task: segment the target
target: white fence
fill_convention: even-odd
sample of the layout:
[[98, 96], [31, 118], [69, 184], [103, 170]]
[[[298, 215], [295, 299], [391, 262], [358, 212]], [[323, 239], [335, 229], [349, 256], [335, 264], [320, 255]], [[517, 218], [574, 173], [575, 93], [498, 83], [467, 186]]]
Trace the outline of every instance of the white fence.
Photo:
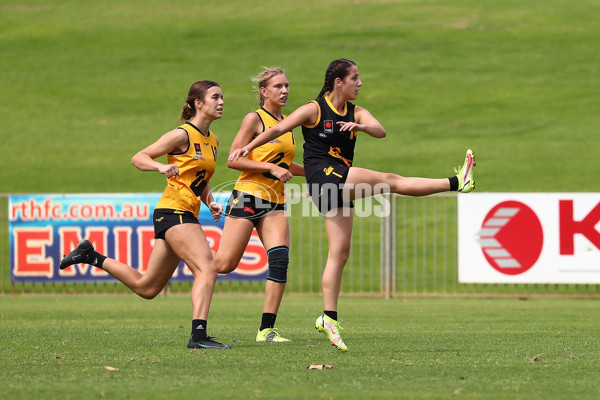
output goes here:
[[[402, 296], [563, 296], [600, 297], [600, 286], [596, 284], [464, 284], [458, 283], [458, 266], [457, 197], [454, 193], [418, 198], [386, 195], [389, 212], [383, 216], [371, 209], [386, 202], [367, 200], [356, 202], [354, 226], [350, 258], [345, 268], [341, 291], [342, 296], [368, 296], [388, 298]], [[313, 207], [310, 199], [302, 198], [290, 207], [290, 228], [291, 232], [290, 263], [287, 294], [318, 294], [321, 290], [321, 278], [327, 257], [328, 247], [323, 218]], [[56, 284], [30, 283], [14, 283], [10, 281], [10, 248], [8, 232], [8, 194], [0, 195], [0, 293], [131, 293], [119, 283]], [[216, 289], [217, 293], [259, 293], [264, 291], [264, 282], [218, 281]], [[169, 285], [164, 294], [190, 291], [190, 282], [177, 282]]]

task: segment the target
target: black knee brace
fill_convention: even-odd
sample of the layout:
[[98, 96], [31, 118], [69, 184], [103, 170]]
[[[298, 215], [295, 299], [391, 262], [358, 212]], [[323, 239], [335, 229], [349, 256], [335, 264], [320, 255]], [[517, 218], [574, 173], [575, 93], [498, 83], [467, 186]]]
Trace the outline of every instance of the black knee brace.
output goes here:
[[280, 283], [284, 283], [287, 282], [287, 272], [289, 260], [289, 251], [288, 247], [284, 246], [277, 246], [267, 251], [268, 257], [268, 271], [267, 280], [269, 280]]

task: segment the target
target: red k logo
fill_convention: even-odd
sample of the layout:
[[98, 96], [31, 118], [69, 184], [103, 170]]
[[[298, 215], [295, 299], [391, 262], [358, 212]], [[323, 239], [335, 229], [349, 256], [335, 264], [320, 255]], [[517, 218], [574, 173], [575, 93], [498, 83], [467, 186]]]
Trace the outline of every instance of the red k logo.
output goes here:
[[516, 275], [523, 273], [531, 268], [536, 262], [540, 256], [544, 240], [542, 226], [535, 212], [525, 204], [515, 201], [506, 201], [495, 206], [486, 216], [478, 234], [481, 247], [486, 259], [492, 267], [503, 274]]
[[574, 238], [575, 234], [580, 234], [587, 238], [595, 247], [600, 249], [600, 233], [594, 228], [600, 220], [600, 203], [598, 203], [588, 215], [583, 219], [579, 221], [575, 220], [574, 215], [574, 205], [572, 200], [560, 200], [560, 255], [574, 255]]

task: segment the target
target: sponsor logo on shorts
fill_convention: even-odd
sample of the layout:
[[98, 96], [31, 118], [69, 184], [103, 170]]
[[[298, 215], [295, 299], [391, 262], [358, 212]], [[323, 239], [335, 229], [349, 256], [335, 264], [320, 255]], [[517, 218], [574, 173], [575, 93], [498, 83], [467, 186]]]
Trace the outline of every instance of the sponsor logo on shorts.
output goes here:
[[339, 174], [334, 172], [334, 168], [330, 166], [324, 169], [325, 174], [328, 176], [332, 173], [336, 176], [342, 178], [342, 175]]

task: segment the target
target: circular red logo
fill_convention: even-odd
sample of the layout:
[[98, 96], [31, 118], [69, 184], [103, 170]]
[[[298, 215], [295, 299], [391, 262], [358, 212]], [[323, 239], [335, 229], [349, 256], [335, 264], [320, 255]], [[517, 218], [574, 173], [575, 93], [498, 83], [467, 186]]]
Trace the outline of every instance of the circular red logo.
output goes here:
[[540, 222], [534, 211], [523, 203], [515, 201], [507, 201], [497, 205], [486, 215], [479, 233], [479, 242], [485, 257], [491, 266], [498, 271], [507, 275], [518, 275], [530, 269], [538, 261], [543, 245], [543, 230]]

